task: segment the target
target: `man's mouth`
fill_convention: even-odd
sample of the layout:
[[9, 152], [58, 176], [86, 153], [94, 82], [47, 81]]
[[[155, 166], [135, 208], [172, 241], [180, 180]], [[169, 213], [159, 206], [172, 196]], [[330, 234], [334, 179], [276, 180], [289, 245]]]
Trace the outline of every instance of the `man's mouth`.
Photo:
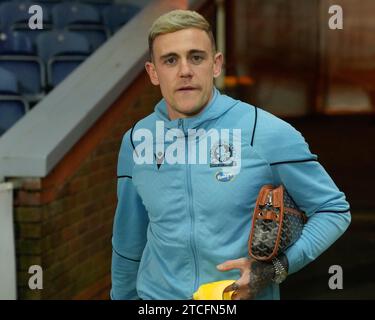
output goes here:
[[197, 87], [189, 86], [186, 86], [182, 87], [176, 90], [179, 92], [190, 92], [198, 89]]

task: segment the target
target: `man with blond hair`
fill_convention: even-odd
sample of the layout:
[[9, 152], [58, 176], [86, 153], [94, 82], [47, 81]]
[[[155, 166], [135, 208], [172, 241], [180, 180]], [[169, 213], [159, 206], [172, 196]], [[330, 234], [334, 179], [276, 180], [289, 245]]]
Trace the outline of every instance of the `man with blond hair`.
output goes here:
[[[144, 65], [153, 85], [159, 86], [163, 97], [152, 114], [136, 123], [124, 136], [119, 154], [118, 169], [118, 200], [113, 229], [112, 282], [111, 299], [190, 299], [201, 284], [226, 279], [237, 280], [226, 289], [235, 291], [231, 299], [279, 299], [279, 284], [290, 274], [296, 272], [315, 259], [341, 236], [350, 223], [349, 204], [309, 148], [302, 135], [286, 122], [261, 109], [221, 94], [214, 86], [214, 79], [220, 75], [224, 56], [216, 50], [215, 43], [209, 23], [196, 11], [177, 10], [166, 13], [156, 20], [150, 29], [149, 38], [150, 61]], [[295, 202], [309, 217], [301, 236], [292, 246], [269, 263], [257, 261], [248, 256], [247, 246], [252, 214], [259, 190], [264, 184], [284, 185]]]

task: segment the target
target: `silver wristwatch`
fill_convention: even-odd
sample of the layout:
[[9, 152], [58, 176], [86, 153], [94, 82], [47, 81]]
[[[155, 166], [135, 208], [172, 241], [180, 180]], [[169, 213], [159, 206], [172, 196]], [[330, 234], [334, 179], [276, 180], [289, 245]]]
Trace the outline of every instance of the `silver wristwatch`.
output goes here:
[[288, 274], [288, 273], [283, 265], [279, 259], [275, 257], [275, 258], [272, 259], [273, 266], [274, 268], [275, 274], [272, 280], [274, 282], [278, 284], [282, 283], [286, 278]]

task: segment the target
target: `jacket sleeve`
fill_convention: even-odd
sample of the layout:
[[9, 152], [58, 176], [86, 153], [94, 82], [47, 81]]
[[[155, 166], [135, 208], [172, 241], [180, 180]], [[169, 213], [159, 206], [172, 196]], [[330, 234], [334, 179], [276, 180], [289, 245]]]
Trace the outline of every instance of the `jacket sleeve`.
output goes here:
[[139, 264], [146, 242], [146, 232], [148, 224], [148, 215], [136, 190], [132, 181], [133, 155], [133, 149], [131, 145], [129, 132], [127, 132], [123, 139], [119, 154], [117, 174], [118, 175], [117, 190], [118, 201], [114, 220], [112, 242], [112, 266], [111, 270], [112, 286], [110, 295], [112, 300], [123, 299], [138, 299], [136, 288], [136, 282]]
[[282, 122], [277, 125], [269, 127], [269, 134], [274, 137], [264, 137], [264, 142], [268, 141], [267, 146], [274, 146], [270, 148], [263, 148], [263, 156], [267, 158], [274, 176], [275, 185], [283, 184], [288, 192], [301, 210], [305, 211], [308, 217], [308, 221], [305, 225], [301, 236], [285, 253], [289, 262], [289, 274], [293, 273], [298, 271], [309, 263], [314, 260], [328, 248], [343, 234], [350, 224], [351, 218], [349, 205], [343, 192], [339, 190], [329, 175], [317, 160], [317, 156], [311, 153], [308, 145], [300, 133], [284, 121], [278, 120]]

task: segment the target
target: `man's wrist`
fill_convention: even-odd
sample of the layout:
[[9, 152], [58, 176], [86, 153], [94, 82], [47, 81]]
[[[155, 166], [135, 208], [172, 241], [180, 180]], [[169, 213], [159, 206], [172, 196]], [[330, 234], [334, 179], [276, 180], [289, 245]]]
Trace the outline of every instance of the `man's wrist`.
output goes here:
[[282, 253], [282, 254], [279, 255], [278, 258], [283, 266], [288, 273], [289, 269], [289, 262], [286, 255]]

